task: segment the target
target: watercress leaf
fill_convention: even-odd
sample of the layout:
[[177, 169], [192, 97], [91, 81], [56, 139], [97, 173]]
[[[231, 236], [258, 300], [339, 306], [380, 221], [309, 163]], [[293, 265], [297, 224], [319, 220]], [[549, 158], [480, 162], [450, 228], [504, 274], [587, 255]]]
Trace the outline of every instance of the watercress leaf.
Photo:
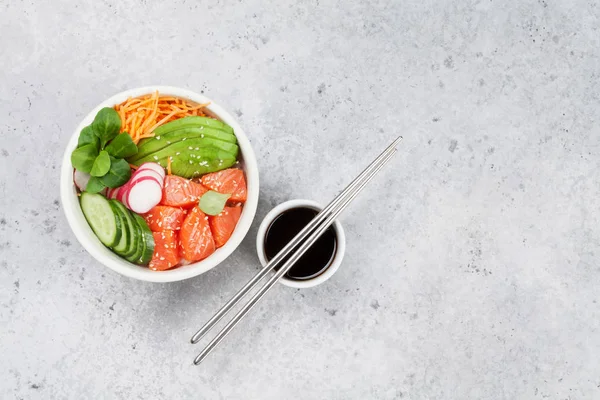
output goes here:
[[106, 146], [105, 150], [112, 156], [118, 158], [126, 158], [137, 154], [138, 150], [137, 146], [133, 142], [129, 134], [125, 132], [118, 135]]
[[125, 184], [130, 179], [131, 175], [131, 169], [128, 163], [123, 159], [118, 159], [111, 156], [109, 161], [111, 162], [109, 171], [101, 178], [102, 182], [108, 187], [112, 188], [116, 188], [121, 186]]
[[207, 215], [215, 216], [221, 213], [225, 206], [226, 202], [231, 196], [231, 194], [223, 194], [210, 190], [200, 197], [199, 204], [200, 209]]
[[100, 178], [92, 176], [89, 181], [86, 187], [86, 192], [93, 193], [97, 193], [101, 191], [106, 187], [103, 183]]
[[111, 140], [118, 135], [121, 127], [121, 120], [119, 114], [113, 108], [105, 107], [100, 110], [96, 116], [92, 124], [92, 127], [95, 133], [100, 139], [102, 148]]
[[111, 163], [110, 157], [107, 151], [102, 150], [96, 158], [93, 165], [90, 175], [97, 177], [101, 177], [109, 171]]
[[98, 155], [98, 150], [94, 144], [88, 144], [75, 149], [71, 155], [71, 162], [74, 168], [83, 172], [90, 173], [92, 169], [95, 160]]
[[98, 149], [100, 145], [100, 139], [95, 133], [91, 125], [83, 128], [79, 135], [78, 142], [78, 146], [76, 147], [81, 147], [88, 144], [93, 144]]

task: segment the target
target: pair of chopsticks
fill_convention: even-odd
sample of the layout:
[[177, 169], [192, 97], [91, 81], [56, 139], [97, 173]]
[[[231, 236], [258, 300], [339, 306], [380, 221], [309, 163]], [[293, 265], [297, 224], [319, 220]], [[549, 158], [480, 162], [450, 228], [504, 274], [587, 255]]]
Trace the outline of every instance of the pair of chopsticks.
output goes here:
[[340, 214], [376, 174], [392, 157], [397, 151], [396, 146], [402, 139], [401, 135], [393, 142], [356, 178], [303, 229], [259, 272], [219, 310], [215, 315], [208, 320], [202, 328], [193, 335], [190, 343], [195, 344], [199, 341], [261, 280], [285, 258], [291, 254], [290, 258], [282, 265], [263, 287], [258, 290], [243, 307], [207, 345], [195, 359], [194, 364], [199, 365], [240, 321], [263, 297], [275, 284], [316, 241], [334, 221], [336, 217]]

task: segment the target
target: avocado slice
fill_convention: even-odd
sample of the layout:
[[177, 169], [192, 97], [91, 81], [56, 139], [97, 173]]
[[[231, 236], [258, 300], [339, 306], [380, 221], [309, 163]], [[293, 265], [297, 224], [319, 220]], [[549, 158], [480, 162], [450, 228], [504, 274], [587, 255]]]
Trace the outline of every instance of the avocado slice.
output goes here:
[[201, 127], [197, 127], [193, 128], [184, 128], [150, 138], [144, 139], [138, 144], [138, 152], [127, 160], [128, 162], [133, 163], [138, 160], [156, 152], [170, 145], [181, 141], [185, 139], [188, 140], [194, 138], [209, 138], [221, 140], [229, 143], [236, 144], [237, 142], [235, 135], [223, 132], [223, 131], [216, 129]]
[[198, 116], [190, 116], [182, 118], [167, 123], [153, 130], [155, 135], [162, 135], [169, 132], [180, 129], [185, 128], [198, 127], [202, 126], [221, 130], [227, 133], [234, 134], [233, 128], [223, 122], [213, 118]]
[[[202, 175], [208, 173], [214, 172], [228, 168], [234, 165], [237, 161], [237, 156], [224, 150], [209, 146], [200, 149], [191, 153], [182, 153], [171, 158], [171, 168], [172, 174], [191, 179]], [[153, 161], [158, 163], [166, 169], [169, 157], [164, 157]]]
[[235, 158], [237, 156], [239, 148], [236, 144], [232, 144], [228, 142], [210, 138], [194, 138], [196, 139], [183, 140], [170, 145], [158, 151], [136, 160], [132, 163], [136, 165], [140, 165], [145, 162], [155, 162], [159, 159], [168, 157], [172, 157], [172, 161], [180, 157], [188, 157], [187, 160], [192, 160], [204, 156], [199, 150], [209, 147], [220, 149], [232, 154]]

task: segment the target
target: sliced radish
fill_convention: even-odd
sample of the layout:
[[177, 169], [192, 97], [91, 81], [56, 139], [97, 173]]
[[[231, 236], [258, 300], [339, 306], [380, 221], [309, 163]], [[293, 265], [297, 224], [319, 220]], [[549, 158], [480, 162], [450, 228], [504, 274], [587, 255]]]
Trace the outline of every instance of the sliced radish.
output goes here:
[[120, 187], [118, 192], [116, 196], [116, 199], [122, 203], [127, 206], [126, 201], [126, 196], [130, 186], [131, 185], [127, 184], [125, 185]]
[[161, 191], [163, 186], [161, 183], [156, 177], [152, 176], [142, 176], [144, 177], [140, 177], [134, 181], [129, 182], [127, 185], [130, 189], [131, 188], [141, 182], [150, 181], [151, 181], [158, 185], [161, 189]]
[[147, 213], [161, 201], [162, 195], [162, 187], [154, 178], [142, 178], [134, 184], [128, 191], [125, 204], [133, 211], [140, 214]]
[[164, 177], [160, 176], [158, 173], [153, 170], [147, 169], [143, 170], [135, 173], [131, 179], [130, 178], [130, 183], [133, 184], [143, 178], [150, 177], [154, 179], [162, 186], [164, 182]]
[[107, 192], [106, 197], [110, 199], [116, 199], [120, 190], [123, 186], [116, 188], [109, 188]]
[[151, 170], [157, 172], [164, 179], [166, 175], [165, 172], [164, 168], [159, 164], [157, 163], [150, 162], [142, 164], [137, 171], [144, 170]]
[[74, 182], [77, 187], [83, 192], [86, 188], [88, 183], [91, 178], [90, 174], [82, 172], [78, 170], [74, 170], [73, 177]]

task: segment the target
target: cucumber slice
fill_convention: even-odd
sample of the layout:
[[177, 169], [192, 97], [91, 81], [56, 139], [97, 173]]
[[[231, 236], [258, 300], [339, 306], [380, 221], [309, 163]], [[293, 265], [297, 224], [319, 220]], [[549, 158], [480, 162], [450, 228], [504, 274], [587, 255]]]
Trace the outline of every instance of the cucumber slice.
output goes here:
[[109, 200], [109, 203], [115, 215], [118, 220], [121, 227], [121, 236], [119, 241], [116, 245], [112, 247], [112, 250], [119, 255], [122, 256], [125, 254], [130, 242], [130, 234], [129, 227], [125, 220], [125, 216], [121, 210], [117, 205], [119, 202], [115, 200]]
[[112, 247], [118, 244], [120, 240], [122, 231], [120, 221], [116, 216], [108, 200], [103, 195], [83, 192], [80, 198], [80, 202], [83, 213], [88, 223], [99, 240], [107, 247]]
[[151, 261], [155, 246], [154, 239], [153, 235], [146, 222], [142, 217], [137, 214], [132, 213], [135, 221], [138, 225], [140, 229], [141, 235], [141, 242], [142, 244], [140, 253], [136, 263], [142, 265], [147, 265]]
[[125, 258], [131, 263], [138, 264], [138, 261], [143, 251], [143, 242], [142, 238], [141, 229], [138, 225], [133, 217], [134, 213], [130, 213], [131, 218], [133, 222], [133, 226], [132, 226], [134, 234], [131, 242], [132, 246], [131, 251]]
[[129, 239], [127, 249], [121, 255], [130, 261], [128, 257], [132, 257], [136, 252], [139, 240], [140, 234], [138, 231], [139, 229], [132, 215], [131, 211], [126, 208], [122, 203], [118, 201], [114, 201], [114, 205], [120, 210], [123, 217], [124, 223], [123, 225], [127, 230], [129, 234]]

